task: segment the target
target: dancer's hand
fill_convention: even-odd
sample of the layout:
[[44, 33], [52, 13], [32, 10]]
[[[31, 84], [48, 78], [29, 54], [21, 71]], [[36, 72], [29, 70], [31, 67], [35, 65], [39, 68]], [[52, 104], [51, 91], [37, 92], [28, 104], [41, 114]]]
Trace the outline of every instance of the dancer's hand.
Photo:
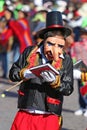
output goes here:
[[81, 79], [81, 71], [76, 69], [74, 69], [73, 72], [73, 78], [76, 79]]
[[49, 71], [42, 71], [44, 72], [40, 72], [42, 73], [40, 74], [45, 81], [50, 83], [55, 81], [56, 79], [56, 75]]
[[28, 69], [26, 69], [23, 73], [23, 77], [26, 79], [31, 79], [37, 77]]

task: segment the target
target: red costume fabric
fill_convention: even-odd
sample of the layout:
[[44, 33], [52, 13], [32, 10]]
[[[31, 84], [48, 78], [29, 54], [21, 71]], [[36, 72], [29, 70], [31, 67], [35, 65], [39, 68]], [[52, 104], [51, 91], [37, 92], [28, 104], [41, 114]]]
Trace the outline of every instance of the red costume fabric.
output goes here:
[[[32, 114], [27, 112], [21, 111], [19, 111], [16, 116], [11, 128], [11, 130], [60, 130], [61, 128], [61, 117], [56, 116], [58, 115], [50, 114]], [[21, 121], [22, 119], [22, 123]]]
[[29, 27], [28, 22], [26, 19], [22, 19], [20, 20], [11, 20], [9, 23], [9, 24], [13, 31], [16, 36], [17, 36], [20, 43], [20, 53], [22, 53], [27, 46], [31, 46], [32, 45], [32, 41]]
[[81, 87], [80, 91], [82, 95], [83, 96], [87, 95], [87, 83], [85, 86]]
[[0, 17], [4, 16], [4, 11], [1, 11], [0, 13]]
[[29, 25], [28, 21], [27, 20], [23, 18], [23, 19], [18, 20], [18, 22], [21, 26], [24, 31], [23, 34], [24, 32], [24, 40], [27, 46], [30, 45], [32, 45], [32, 41], [30, 36], [31, 36]]
[[9, 28], [7, 28], [3, 31], [5, 32], [0, 33], [0, 51], [2, 51], [4, 50], [2, 49], [7, 50], [8, 44], [8, 42], [9, 38], [13, 36], [13, 33], [11, 29]]

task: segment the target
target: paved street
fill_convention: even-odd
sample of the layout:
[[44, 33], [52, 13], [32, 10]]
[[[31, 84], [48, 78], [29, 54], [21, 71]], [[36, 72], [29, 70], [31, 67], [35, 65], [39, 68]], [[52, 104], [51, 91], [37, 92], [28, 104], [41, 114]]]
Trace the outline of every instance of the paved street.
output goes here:
[[[4, 91], [5, 90], [13, 85], [12, 83], [4, 79], [0, 79], [0, 130], [10, 130], [10, 127], [17, 110], [17, 91], [18, 87], [15, 88], [8, 92]], [[74, 89], [75, 89], [72, 95], [71, 96], [65, 97], [64, 101], [63, 110], [63, 126], [62, 130], [86, 130], [87, 126], [87, 118], [83, 116], [76, 116], [74, 115], [74, 111], [78, 109], [78, 94], [76, 80], [75, 82]], [[3, 90], [6, 95], [6, 97], [2, 98], [1, 96], [1, 92], [3, 92]]]

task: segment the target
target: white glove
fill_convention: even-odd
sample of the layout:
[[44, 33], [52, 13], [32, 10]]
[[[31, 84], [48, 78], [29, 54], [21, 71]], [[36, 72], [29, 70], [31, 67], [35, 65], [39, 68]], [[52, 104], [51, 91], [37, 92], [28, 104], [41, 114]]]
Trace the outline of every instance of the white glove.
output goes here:
[[42, 71], [44, 72], [40, 72], [42, 73], [40, 74], [46, 82], [50, 82], [48, 83], [55, 81], [56, 79], [56, 77], [52, 72], [48, 71]]
[[81, 71], [80, 70], [74, 69], [73, 71], [73, 75], [74, 79], [81, 79]]
[[28, 69], [26, 70], [25, 69], [23, 76], [25, 77], [23, 78], [29, 79], [37, 77]]

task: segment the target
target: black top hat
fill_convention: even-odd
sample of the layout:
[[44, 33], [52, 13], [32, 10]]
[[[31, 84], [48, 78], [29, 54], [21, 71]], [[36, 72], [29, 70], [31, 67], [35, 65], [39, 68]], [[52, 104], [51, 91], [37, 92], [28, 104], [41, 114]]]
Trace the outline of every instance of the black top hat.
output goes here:
[[63, 21], [61, 12], [57, 11], [52, 11], [47, 13], [46, 22], [46, 28], [43, 29], [37, 32], [38, 37], [42, 38], [43, 39], [44, 38], [44, 34], [49, 31], [56, 30], [54, 29], [59, 30], [63, 31], [64, 35], [64, 37], [66, 37], [70, 35], [71, 33], [71, 29], [67, 27], [64, 27], [63, 25]]

